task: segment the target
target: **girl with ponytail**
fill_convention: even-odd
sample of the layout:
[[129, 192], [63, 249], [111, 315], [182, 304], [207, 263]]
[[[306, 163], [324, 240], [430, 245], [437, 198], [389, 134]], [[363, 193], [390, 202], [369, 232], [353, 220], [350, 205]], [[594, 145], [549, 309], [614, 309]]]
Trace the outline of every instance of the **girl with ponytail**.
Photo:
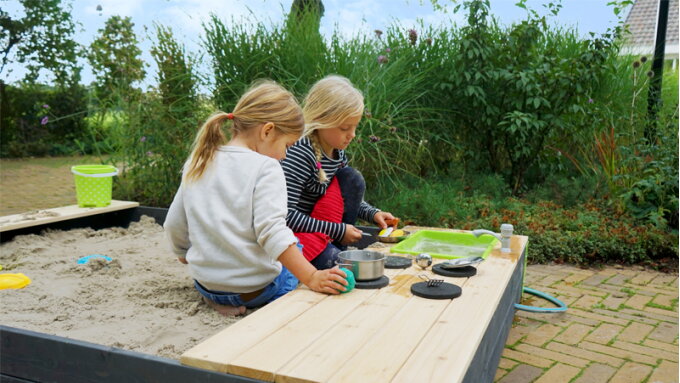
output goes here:
[[303, 111], [305, 122], [303, 137], [287, 150], [286, 157], [281, 163], [285, 174], [288, 194], [288, 208], [287, 223], [304, 246], [303, 254], [318, 270], [334, 267], [340, 249], [361, 239], [363, 233], [353, 225], [358, 218], [375, 223], [383, 229], [395, 218], [390, 213], [381, 211], [363, 201], [365, 182], [360, 173], [347, 165], [348, 161], [344, 151], [353, 139], [364, 110], [363, 95], [343, 76], [331, 75], [320, 80], [312, 86], [304, 101]]
[[[187, 264], [195, 286], [205, 301], [224, 315], [242, 315], [246, 309], [261, 306], [296, 288], [299, 280], [315, 291], [333, 294], [345, 291], [346, 275], [337, 268], [319, 271], [306, 260], [296, 245], [298, 240], [286, 225], [286, 215], [285, 178], [279, 162], [286, 156], [286, 149], [298, 140], [303, 131], [304, 123], [302, 111], [293, 95], [274, 82], [264, 81], [255, 84], [242, 96], [231, 113], [218, 112], [212, 115], [200, 129], [193, 144], [192, 152], [184, 167], [182, 182], [169, 209], [164, 226], [172, 251], [182, 263]], [[225, 125], [230, 129], [229, 137], [222, 131]]]

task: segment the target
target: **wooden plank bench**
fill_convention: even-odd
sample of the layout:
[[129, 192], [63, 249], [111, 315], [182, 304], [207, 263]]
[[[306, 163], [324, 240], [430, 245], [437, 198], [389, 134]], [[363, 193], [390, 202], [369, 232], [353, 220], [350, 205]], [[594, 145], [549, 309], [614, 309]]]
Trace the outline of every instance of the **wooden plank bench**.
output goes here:
[[110, 212], [134, 208], [139, 206], [139, 202], [112, 200], [110, 205], [104, 207], [84, 208], [77, 205], [71, 205], [49, 209], [45, 209], [0, 217], [0, 233], [35, 226], [44, 225], [56, 222], [71, 220], [78, 218], [97, 215]]
[[[440, 277], [415, 265], [403, 270], [386, 269], [385, 273], [390, 279], [389, 286], [376, 290], [355, 290], [347, 294], [331, 296], [315, 293], [303, 286], [253, 313], [185, 352], [180, 359], [182, 364], [266, 381], [292, 382], [492, 382], [514, 314], [514, 307], [521, 295], [527, 237], [514, 235], [511, 240], [511, 253], [500, 253], [500, 243], [479, 267], [476, 276], [468, 278]], [[421, 281], [420, 273], [462, 286], [462, 296], [452, 300], [430, 300], [411, 295], [410, 287], [413, 283]], [[424, 228], [406, 227], [411, 233]], [[374, 249], [388, 253], [389, 247]]]

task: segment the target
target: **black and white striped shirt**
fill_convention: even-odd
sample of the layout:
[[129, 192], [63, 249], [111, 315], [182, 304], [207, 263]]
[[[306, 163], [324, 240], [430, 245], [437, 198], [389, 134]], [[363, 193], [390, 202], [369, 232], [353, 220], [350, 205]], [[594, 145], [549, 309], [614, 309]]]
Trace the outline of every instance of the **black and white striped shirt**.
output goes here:
[[[341, 240], [345, 233], [345, 224], [314, 219], [310, 215], [318, 199], [325, 194], [327, 188], [335, 174], [339, 169], [347, 166], [348, 160], [343, 149], [338, 151], [338, 159], [329, 158], [322, 152], [321, 165], [327, 176], [327, 182], [319, 182], [319, 171], [316, 166], [317, 162], [313, 146], [308, 137], [303, 137], [287, 150], [285, 159], [281, 163], [286, 179], [288, 199], [287, 225], [295, 232], [321, 232], [336, 240]], [[358, 217], [372, 223], [374, 214], [379, 210], [362, 200], [358, 213]]]

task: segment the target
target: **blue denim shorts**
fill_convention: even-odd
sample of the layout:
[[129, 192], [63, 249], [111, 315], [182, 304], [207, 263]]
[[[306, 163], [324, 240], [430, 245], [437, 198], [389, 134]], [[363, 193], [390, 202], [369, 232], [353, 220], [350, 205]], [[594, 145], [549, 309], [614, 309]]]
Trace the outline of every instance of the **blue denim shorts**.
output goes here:
[[209, 290], [202, 286], [198, 281], [194, 280], [194, 285], [200, 294], [214, 302], [221, 305], [240, 306], [244, 306], [247, 308], [254, 308], [262, 306], [270, 302], [275, 300], [296, 288], [299, 282], [297, 278], [283, 266], [282, 270], [275, 280], [265, 287], [260, 295], [246, 302], [242, 301], [240, 293], [234, 293]]

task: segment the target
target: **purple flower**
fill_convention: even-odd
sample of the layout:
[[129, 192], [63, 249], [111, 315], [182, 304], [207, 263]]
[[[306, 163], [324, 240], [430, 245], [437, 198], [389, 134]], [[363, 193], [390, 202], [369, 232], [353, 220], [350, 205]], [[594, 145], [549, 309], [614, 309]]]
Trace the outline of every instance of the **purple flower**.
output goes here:
[[146, 141], [146, 136], [142, 136], [140, 139], [140, 143], [141, 141], [142, 143]]
[[153, 152], [149, 151], [147, 151], [146, 154], [148, 156], [152, 156], [153, 154]]
[[40, 123], [41, 125], [45, 125], [49, 122], [49, 118], [48, 116], [44, 116], [41, 120]]
[[368, 118], [372, 118], [372, 114], [369, 110], [365, 110], [364, 113], [365, 117]]
[[415, 45], [418, 37], [417, 33], [415, 29], [411, 29], [408, 31], [409, 37], [409, 39], [412, 45]]
[[45, 109], [49, 108], [49, 105], [45, 104], [41, 106], [43, 107], [41, 108], [45, 108]]
[[370, 141], [374, 143], [380, 141], [380, 138], [374, 135], [371, 135], [369, 138]]
[[432, 43], [432, 39], [430, 38], [427, 38], [426, 37], [425, 42], [429, 47]]
[[377, 58], [378, 63], [380, 64], [384, 64], [388, 62], [388, 57], [384, 55], [379, 55]]
[[594, 100], [592, 98], [589, 98], [588, 103], [592, 103], [590, 104], [594, 103]]
[[386, 49], [385, 47], [385, 52], [388, 53], [390, 53], [392, 51], [391, 48], [387, 47]]
[[379, 39], [383, 33], [383, 31], [378, 29], [374, 30], [374, 32]]
[[644, 63], [647, 61], [647, 57], [646, 56], [642, 56], [640, 59], [641, 62]]
[[389, 130], [391, 133], [395, 133], [397, 132], [397, 128], [395, 127], [390, 127]]

